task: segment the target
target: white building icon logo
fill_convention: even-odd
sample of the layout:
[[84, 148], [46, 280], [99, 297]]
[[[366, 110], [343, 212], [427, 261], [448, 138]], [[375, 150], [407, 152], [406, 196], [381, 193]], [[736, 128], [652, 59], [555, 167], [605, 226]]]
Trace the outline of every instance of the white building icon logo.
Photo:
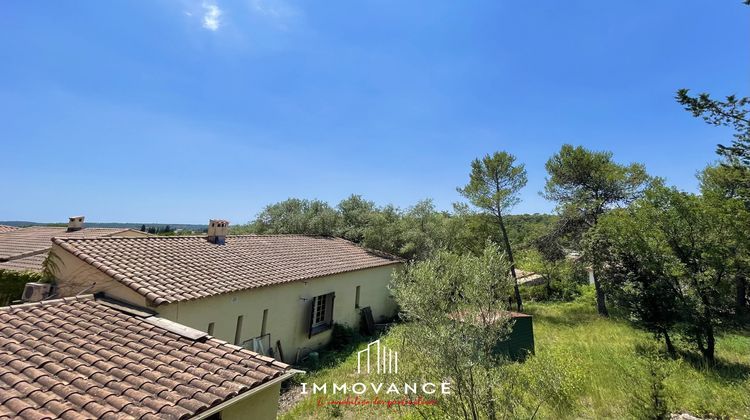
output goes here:
[[[377, 340], [368, 344], [367, 348], [357, 353], [357, 373], [370, 373], [373, 371], [377, 373], [398, 373], [398, 352], [393, 351], [381, 345], [380, 340]], [[363, 358], [365, 365], [363, 367]]]

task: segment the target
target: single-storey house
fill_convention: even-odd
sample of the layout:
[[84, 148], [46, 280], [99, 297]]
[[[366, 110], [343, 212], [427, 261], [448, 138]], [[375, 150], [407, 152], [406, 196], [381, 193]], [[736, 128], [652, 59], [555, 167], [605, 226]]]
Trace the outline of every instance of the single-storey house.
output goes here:
[[70, 419], [122, 418], [155, 419], [220, 418], [225, 420], [249, 418], [263, 420], [276, 418], [280, 384], [296, 372], [288, 366], [275, 360], [210, 337], [205, 332], [197, 331], [161, 318], [146, 309], [138, 308], [107, 298], [88, 295], [0, 308], [0, 418]]
[[212, 220], [207, 236], [66, 238], [54, 238], [51, 253], [56, 260], [57, 296], [74, 296], [82, 292], [104, 292], [123, 301], [151, 308], [163, 317], [205, 332], [215, 337], [269, 355], [286, 362], [295, 362], [306, 353], [328, 343], [334, 322], [359, 328], [362, 308], [369, 307], [375, 321], [393, 317], [396, 307], [388, 288], [392, 273], [403, 262], [396, 257], [364, 249], [351, 242], [337, 238], [294, 235], [248, 235], [226, 236], [228, 222]]
[[148, 236], [148, 234], [131, 229], [115, 228], [85, 228], [84, 223], [84, 216], [69, 217], [68, 227], [35, 226], [23, 228], [15, 228], [4, 231], [0, 228], [0, 270], [42, 272], [43, 264], [52, 245], [51, 238], [56, 237], [87, 238], [119, 236]]

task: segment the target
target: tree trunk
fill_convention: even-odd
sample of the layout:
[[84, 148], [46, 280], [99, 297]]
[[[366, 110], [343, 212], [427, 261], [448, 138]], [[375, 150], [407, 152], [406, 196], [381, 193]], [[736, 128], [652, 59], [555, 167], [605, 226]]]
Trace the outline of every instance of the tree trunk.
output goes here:
[[672, 342], [671, 341], [670, 337], [666, 328], [665, 328], [661, 330], [664, 337], [667, 350], [671, 358], [676, 358], [676, 350]]
[[746, 295], [747, 289], [747, 280], [743, 274], [738, 274], [735, 280], [736, 290], [736, 298], [735, 309], [736, 317], [740, 322], [745, 323], [747, 319], [747, 299]]
[[[701, 328], [703, 331], [698, 338], [698, 346], [701, 353], [703, 357], [704, 361], [710, 365], [713, 365], [715, 361], [715, 340], [713, 328], [709, 321], [708, 325], [703, 325]], [[705, 334], [706, 342], [704, 347], [702, 336], [703, 334]]]
[[504, 241], [506, 252], [508, 256], [509, 261], [511, 265], [510, 271], [514, 281], [514, 292], [516, 303], [517, 309], [520, 313], [523, 309], [523, 306], [516, 274], [514, 258], [509, 240], [502, 216], [499, 212], [497, 215], [502, 234]]
[[598, 278], [595, 274], [594, 277], [594, 282], [596, 294], [597, 312], [598, 310], [599, 315], [603, 316], [608, 317], [608, 311], [606, 307], [605, 295]]
[[700, 321], [702, 325], [699, 326], [702, 334], [705, 334], [706, 344], [704, 348], [702, 341], [700, 343], [700, 350], [705, 360], [708, 364], [713, 365], [715, 360], [715, 341], [714, 330], [712, 322], [712, 317], [711, 300], [705, 293], [701, 292], [700, 297], [703, 304], [703, 317]]
[[704, 357], [709, 364], [713, 365], [715, 361], [715, 339], [714, 335], [713, 326], [709, 323], [706, 333], [707, 338], [707, 342], [706, 351]]

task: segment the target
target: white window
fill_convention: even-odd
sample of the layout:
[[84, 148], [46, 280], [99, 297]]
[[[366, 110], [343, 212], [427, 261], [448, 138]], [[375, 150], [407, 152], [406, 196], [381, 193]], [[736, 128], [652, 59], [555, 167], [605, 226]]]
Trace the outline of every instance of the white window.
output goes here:
[[309, 337], [332, 328], [333, 324], [333, 305], [335, 296], [334, 292], [314, 297], [311, 302], [310, 309]]
[[327, 300], [324, 296], [319, 296], [315, 298], [313, 312], [314, 316], [313, 323], [313, 327], [321, 325], [325, 323], [326, 308], [326, 304]]

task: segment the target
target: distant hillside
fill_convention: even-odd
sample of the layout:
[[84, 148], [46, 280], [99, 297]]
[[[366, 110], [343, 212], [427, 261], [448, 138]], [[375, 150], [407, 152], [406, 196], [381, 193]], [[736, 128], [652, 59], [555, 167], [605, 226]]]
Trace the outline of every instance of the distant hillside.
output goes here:
[[[189, 231], [202, 232], [207, 230], [207, 225], [190, 224], [154, 223], [133, 223], [111, 222], [85, 222], [85, 227], [114, 228], [133, 229], [140, 230], [142, 226], [163, 229], [168, 226], [173, 230], [184, 230]], [[68, 222], [50, 223], [23, 221], [0, 221], [0, 225], [6, 225], [19, 227], [38, 226], [66, 226]]]

